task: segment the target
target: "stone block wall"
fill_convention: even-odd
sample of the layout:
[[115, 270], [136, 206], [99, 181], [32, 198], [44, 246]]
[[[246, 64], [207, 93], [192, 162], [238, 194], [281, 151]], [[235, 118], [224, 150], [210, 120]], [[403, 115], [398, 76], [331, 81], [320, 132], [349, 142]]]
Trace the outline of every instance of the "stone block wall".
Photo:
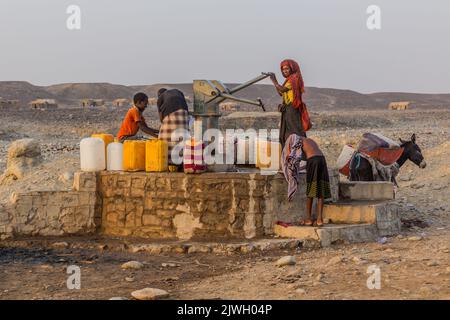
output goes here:
[[95, 192], [61, 191], [41, 191], [37, 192], [12, 194], [9, 204], [0, 208], [0, 235], [7, 236], [16, 235], [25, 236], [29, 235], [50, 236], [56, 236], [80, 234], [94, 233], [98, 224], [101, 220], [101, 215], [99, 203], [100, 201]]
[[102, 231], [107, 234], [118, 235], [128, 235], [153, 238], [177, 238], [181, 239], [202, 238], [210, 236], [221, 237], [233, 236], [238, 237], [253, 237], [263, 234], [263, 203], [266, 184], [266, 178], [247, 179], [249, 175], [208, 173], [200, 175], [188, 175], [181, 173], [120, 173], [102, 172], [99, 177], [100, 181], [99, 191], [103, 200]]
[[[264, 236], [273, 232], [273, 223], [278, 220], [292, 221], [305, 216], [305, 176], [302, 177], [295, 199], [291, 202], [287, 202], [287, 185], [283, 175], [262, 175], [258, 173], [206, 173], [199, 175], [188, 175], [181, 173], [144, 173], [104, 172], [99, 174], [97, 183], [100, 196], [103, 200], [101, 229], [103, 233], [111, 235], [144, 237], [151, 238], [172, 238], [185, 239], [208, 238], [251, 238]], [[338, 191], [338, 172], [331, 169], [330, 176], [332, 182], [333, 196], [337, 201]]]
[[[99, 173], [77, 172], [74, 177], [73, 191], [44, 191], [13, 195], [9, 204], [0, 208], [0, 236], [21, 235], [59, 236], [100, 232], [107, 235], [128, 236], [162, 239], [192, 239], [255, 238], [273, 234], [273, 223], [278, 220], [290, 222], [305, 216], [305, 175], [301, 177], [299, 188], [292, 202], [287, 202], [287, 183], [282, 175], [265, 175], [258, 172], [248, 173], [206, 173], [198, 175], [190, 175], [182, 173], [111, 172], [104, 171]], [[330, 170], [333, 198], [337, 201], [338, 191], [338, 174], [336, 170]]]

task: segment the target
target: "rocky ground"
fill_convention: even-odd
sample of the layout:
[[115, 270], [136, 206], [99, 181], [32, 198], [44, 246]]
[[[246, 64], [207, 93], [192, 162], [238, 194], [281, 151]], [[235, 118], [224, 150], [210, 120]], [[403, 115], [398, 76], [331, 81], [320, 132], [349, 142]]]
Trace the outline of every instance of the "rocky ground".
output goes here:
[[[410, 162], [401, 169], [397, 194], [403, 213], [403, 232], [399, 237], [388, 238], [386, 243], [338, 245], [326, 249], [273, 251], [264, 255], [256, 253], [227, 255], [199, 254], [186, 255], [178, 254], [152, 256], [141, 253], [131, 253], [126, 250], [126, 241], [119, 239], [65, 239], [68, 245], [53, 245], [61, 240], [28, 239], [0, 241], [0, 299], [106, 299], [117, 296], [130, 298], [133, 290], [151, 287], [167, 290], [170, 298], [287, 299], [403, 299], [450, 299], [450, 238], [449, 234], [450, 224], [450, 109], [387, 111], [364, 111], [312, 112], [315, 128], [309, 135], [319, 142], [331, 167], [345, 143], [356, 143], [365, 131], [378, 132], [394, 139], [400, 138], [407, 139], [415, 132], [428, 165], [426, 169], [420, 169]], [[71, 176], [79, 167], [78, 143], [80, 139], [93, 133], [116, 133], [125, 110], [104, 108], [95, 110], [63, 109], [50, 111], [18, 110], [0, 110], [0, 174], [6, 167], [6, 151], [11, 142], [17, 139], [31, 137], [40, 140], [44, 161], [33, 172], [22, 179], [0, 185], [0, 203], [8, 200], [11, 193], [17, 191], [71, 189]], [[82, 290], [68, 290], [66, 269], [69, 264], [78, 264], [82, 271]], [[366, 285], [368, 266], [375, 264], [381, 269], [381, 289], [369, 290]], [[284, 255], [294, 255], [296, 262], [294, 266], [278, 267], [274, 263]], [[137, 260], [145, 264], [140, 270], [122, 270], [121, 264], [130, 260]], [[155, 110], [148, 110], [147, 120], [156, 128]]]

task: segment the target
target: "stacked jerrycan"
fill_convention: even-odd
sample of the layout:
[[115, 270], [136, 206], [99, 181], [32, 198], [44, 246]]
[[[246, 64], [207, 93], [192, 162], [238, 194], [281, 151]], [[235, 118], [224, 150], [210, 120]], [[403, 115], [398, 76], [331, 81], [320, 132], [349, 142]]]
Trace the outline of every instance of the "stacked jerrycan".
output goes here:
[[104, 134], [96, 134], [88, 138], [82, 139], [80, 146], [81, 171], [101, 171], [106, 169], [112, 171], [137, 171], [162, 172], [168, 170], [168, 146], [167, 142], [157, 139], [153, 139], [146, 141], [133, 140], [125, 141], [123, 144], [117, 141], [112, 135]]
[[123, 170], [122, 164], [123, 152], [123, 148], [122, 144], [117, 141], [112, 134], [93, 134], [90, 138], [99, 138], [103, 140], [105, 145], [105, 149], [106, 169], [113, 171], [119, 171]]
[[93, 134], [92, 133], [91, 138], [99, 138], [103, 140], [104, 141], [105, 149], [105, 153], [107, 150], [107, 148], [110, 143], [114, 142], [114, 136], [111, 134]]

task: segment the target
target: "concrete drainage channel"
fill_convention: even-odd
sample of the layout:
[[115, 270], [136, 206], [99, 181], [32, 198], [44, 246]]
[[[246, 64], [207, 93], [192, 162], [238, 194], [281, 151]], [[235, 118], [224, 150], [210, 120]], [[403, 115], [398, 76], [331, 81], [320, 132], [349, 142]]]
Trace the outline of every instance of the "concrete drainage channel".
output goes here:
[[212, 241], [178, 241], [150, 242], [146, 239], [141, 242], [137, 239], [132, 239], [103, 237], [99, 238], [95, 237], [84, 237], [61, 238], [53, 237], [51, 239], [43, 237], [33, 238], [19, 238], [6, 240], [1, 244], [7, 247], [24, 248], [37, 247], [41, 249], [49, 248], [54, 249], [71, 249], [92, 250], [118, 252], [141, 253], [151, 255], [178, 254], [180, 255], [193, 254], [204, 254], [225, 255], [259, 253], [275, 251], [297, 250], [303, 248], [320, 248], [319, 242], [308, 239], [293, 239], [271, 238], [235, 241], [226, 241], [222, 242]]
[[306, 246], [310, 247], [319, 246], [318, 242], [312, 242], [308, 240], [300, 239], [261, 239], [259, 240], [235, 243], [202, 242], [180, 243], [158, 244], [134, 244], [128, 246], [128, 251], [133, 253], [142, 252], [153, 254], [176, 253], [183, 254], [206, 253], [221, 255], [239, 254], [237, 253], [245, 254], [253, 252], [265, 252], [274, 250], [288, 250], [300, 248]]

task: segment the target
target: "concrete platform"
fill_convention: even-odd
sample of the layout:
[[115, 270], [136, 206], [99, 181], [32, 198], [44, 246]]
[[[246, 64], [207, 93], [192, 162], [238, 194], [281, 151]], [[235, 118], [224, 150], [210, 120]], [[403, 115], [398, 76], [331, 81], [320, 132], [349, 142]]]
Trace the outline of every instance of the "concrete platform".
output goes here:
[[300, 226], [293, 226], [285, 227], [278, 225], [274, 225], [274, 233], [282, 238], [305, 239], [316, 241], [323, 247], [331, 246], [331, 244], [341, 242], [348, 243], [367, 242], [376, 241], [379, 236], [377, 228], [375, 224], [351, 224], [343, 225], [327, 224], [321, 228]]
[[396, 213], [396, 207], [393, 202], [381, 201], [340, 201], [335, 203], [325, 204], [324, 207], [323, 215], [325, 219], [329, 219], [332, 223], [339, 224], [369, 223], [375, 223], [379, 220], [386, 220], [386, 218], [392, 219], [394, 214]]
[[390, 182], [376, 181], [372, 182], [352, 181], [346, 182], [339, 182], [339, 199], [344, 200], [391, 200], [395, 199], [394, 185]]
[[332, 224], [374, 224], [377, 228], [378, 232], [380, 236], [385, 236], [397, 234], [400, 230], [401, 224], [398, 205], [393, 201], [340, 201], [340, 202], [324, 205], [323, 215], [324, 219], [329, 219]]

